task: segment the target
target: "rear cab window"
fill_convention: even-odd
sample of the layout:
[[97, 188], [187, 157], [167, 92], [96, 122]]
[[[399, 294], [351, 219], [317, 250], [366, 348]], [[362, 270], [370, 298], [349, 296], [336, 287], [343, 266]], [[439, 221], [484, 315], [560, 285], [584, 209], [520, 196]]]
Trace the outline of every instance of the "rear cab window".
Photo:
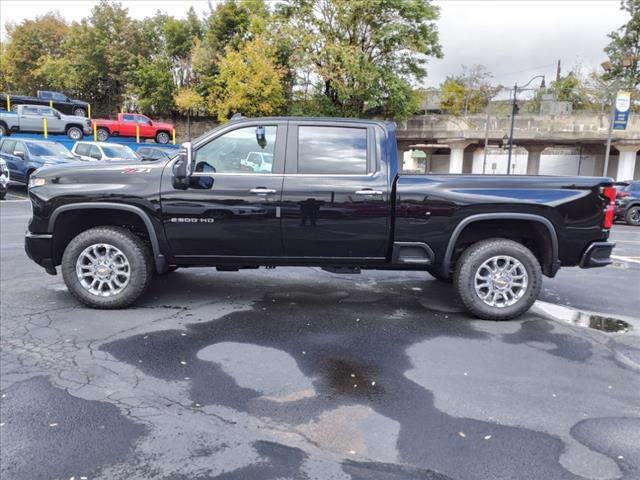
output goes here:
[[301, 174], [324, 175], [366, 175], [370, 170], [369, 166], [368, 129], [363, 127], [313, 126], [299, 125], [298, 130], [298, 160], [297, 173]]
[[0, 148], [0, 152], [2, 153], [9, 154], [13, 154], [16, 142], [17, 141], [13, 140], [4, 139]]
[[136, 122], [136, 116], [131, 114], [124, 114], [123, 117], [123, 121], [126, 122]]
[[75, 153], [79, 155], [85, 156], [89, 156], [89, 154], [91, 146], [90, 144], [83, 143], [81, 144], [76, 144]]

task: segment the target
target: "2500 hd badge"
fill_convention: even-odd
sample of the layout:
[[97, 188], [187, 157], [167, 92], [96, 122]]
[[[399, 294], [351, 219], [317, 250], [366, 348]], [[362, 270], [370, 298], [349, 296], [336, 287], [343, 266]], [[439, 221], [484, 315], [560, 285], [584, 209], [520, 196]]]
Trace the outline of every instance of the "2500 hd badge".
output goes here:
[[212, 218], [202, 218], [182, 217], [173, 217], [169, 219], [169, 222], [174, 223], [214, 223], [216, 219]]

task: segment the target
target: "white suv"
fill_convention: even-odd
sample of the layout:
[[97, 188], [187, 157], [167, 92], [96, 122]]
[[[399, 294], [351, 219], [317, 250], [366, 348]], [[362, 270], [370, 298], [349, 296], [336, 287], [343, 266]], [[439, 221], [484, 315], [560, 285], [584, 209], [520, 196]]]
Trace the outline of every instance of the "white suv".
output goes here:
[[0, 200], [3, 200], [5, 198], [7, 191], [7, 186], [9, 182], [10, 178], [9, 170], [8, 169], [6, 163], [4, 159], [0, 158]]
[[84, 160], [140, 160], [140, 158], [130, 147], [114, 143], [104, 142], [77, 141], [71, 150], [74, 155]]

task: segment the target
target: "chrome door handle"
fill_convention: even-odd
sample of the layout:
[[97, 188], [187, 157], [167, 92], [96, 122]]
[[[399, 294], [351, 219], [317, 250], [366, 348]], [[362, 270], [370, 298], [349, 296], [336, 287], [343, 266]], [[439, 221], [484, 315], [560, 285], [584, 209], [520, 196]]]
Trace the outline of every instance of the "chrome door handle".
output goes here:
[[259, 187], [251, 189], [248, 191], [252, 194], [260, 195], [275, 194], [277, 190], [262, 187]]
[[361, 189], [363, 190], [359, 190], [355, 191], [355, 194], [358, 195], [382, 195], [383, 193], [382, 191], [369, 189]]

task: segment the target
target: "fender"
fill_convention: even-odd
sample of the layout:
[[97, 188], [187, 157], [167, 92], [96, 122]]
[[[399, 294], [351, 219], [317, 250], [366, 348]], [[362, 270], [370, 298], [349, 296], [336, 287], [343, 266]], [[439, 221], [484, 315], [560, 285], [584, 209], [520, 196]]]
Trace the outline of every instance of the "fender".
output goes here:
[[441, 272], [445, 277], [449, 278], [449, 268], [457, 240], [465, 227], [474, 222], [486, 220], [494, 220], [498, 219], [507, 220], [525, 220], [538, 222], [546, 227], [550, 235], [552, 247], [552, 276], [555, 275], [559, 262], [558, 258], [559, 252], [557, 233], [554, 226], [551, 221], [544, 217], [539, 215], [522, 213], [489, 213], [485, 214], [480, 214], [472, 215], [463, 219], [455, 228], [449, 240], [441, 266]]
[[104, 202], [82, 202], [78, 203], [63, 205], [57, 208], [52, 213], [48, 225], [48, 231], [53, 233], [57, 217], [63, 212], [72, 210], [93, 209], [113, 209], [127, 211], [136, 214], [143, 222], [148, 232], [151, 243], [156, 270], [160, 273], [165, 272], [168, 268], [168, 264], [164, 255], [162, 254], [156, 232], [152, 222], [147, 213], [140, 208], [132, 205]]

